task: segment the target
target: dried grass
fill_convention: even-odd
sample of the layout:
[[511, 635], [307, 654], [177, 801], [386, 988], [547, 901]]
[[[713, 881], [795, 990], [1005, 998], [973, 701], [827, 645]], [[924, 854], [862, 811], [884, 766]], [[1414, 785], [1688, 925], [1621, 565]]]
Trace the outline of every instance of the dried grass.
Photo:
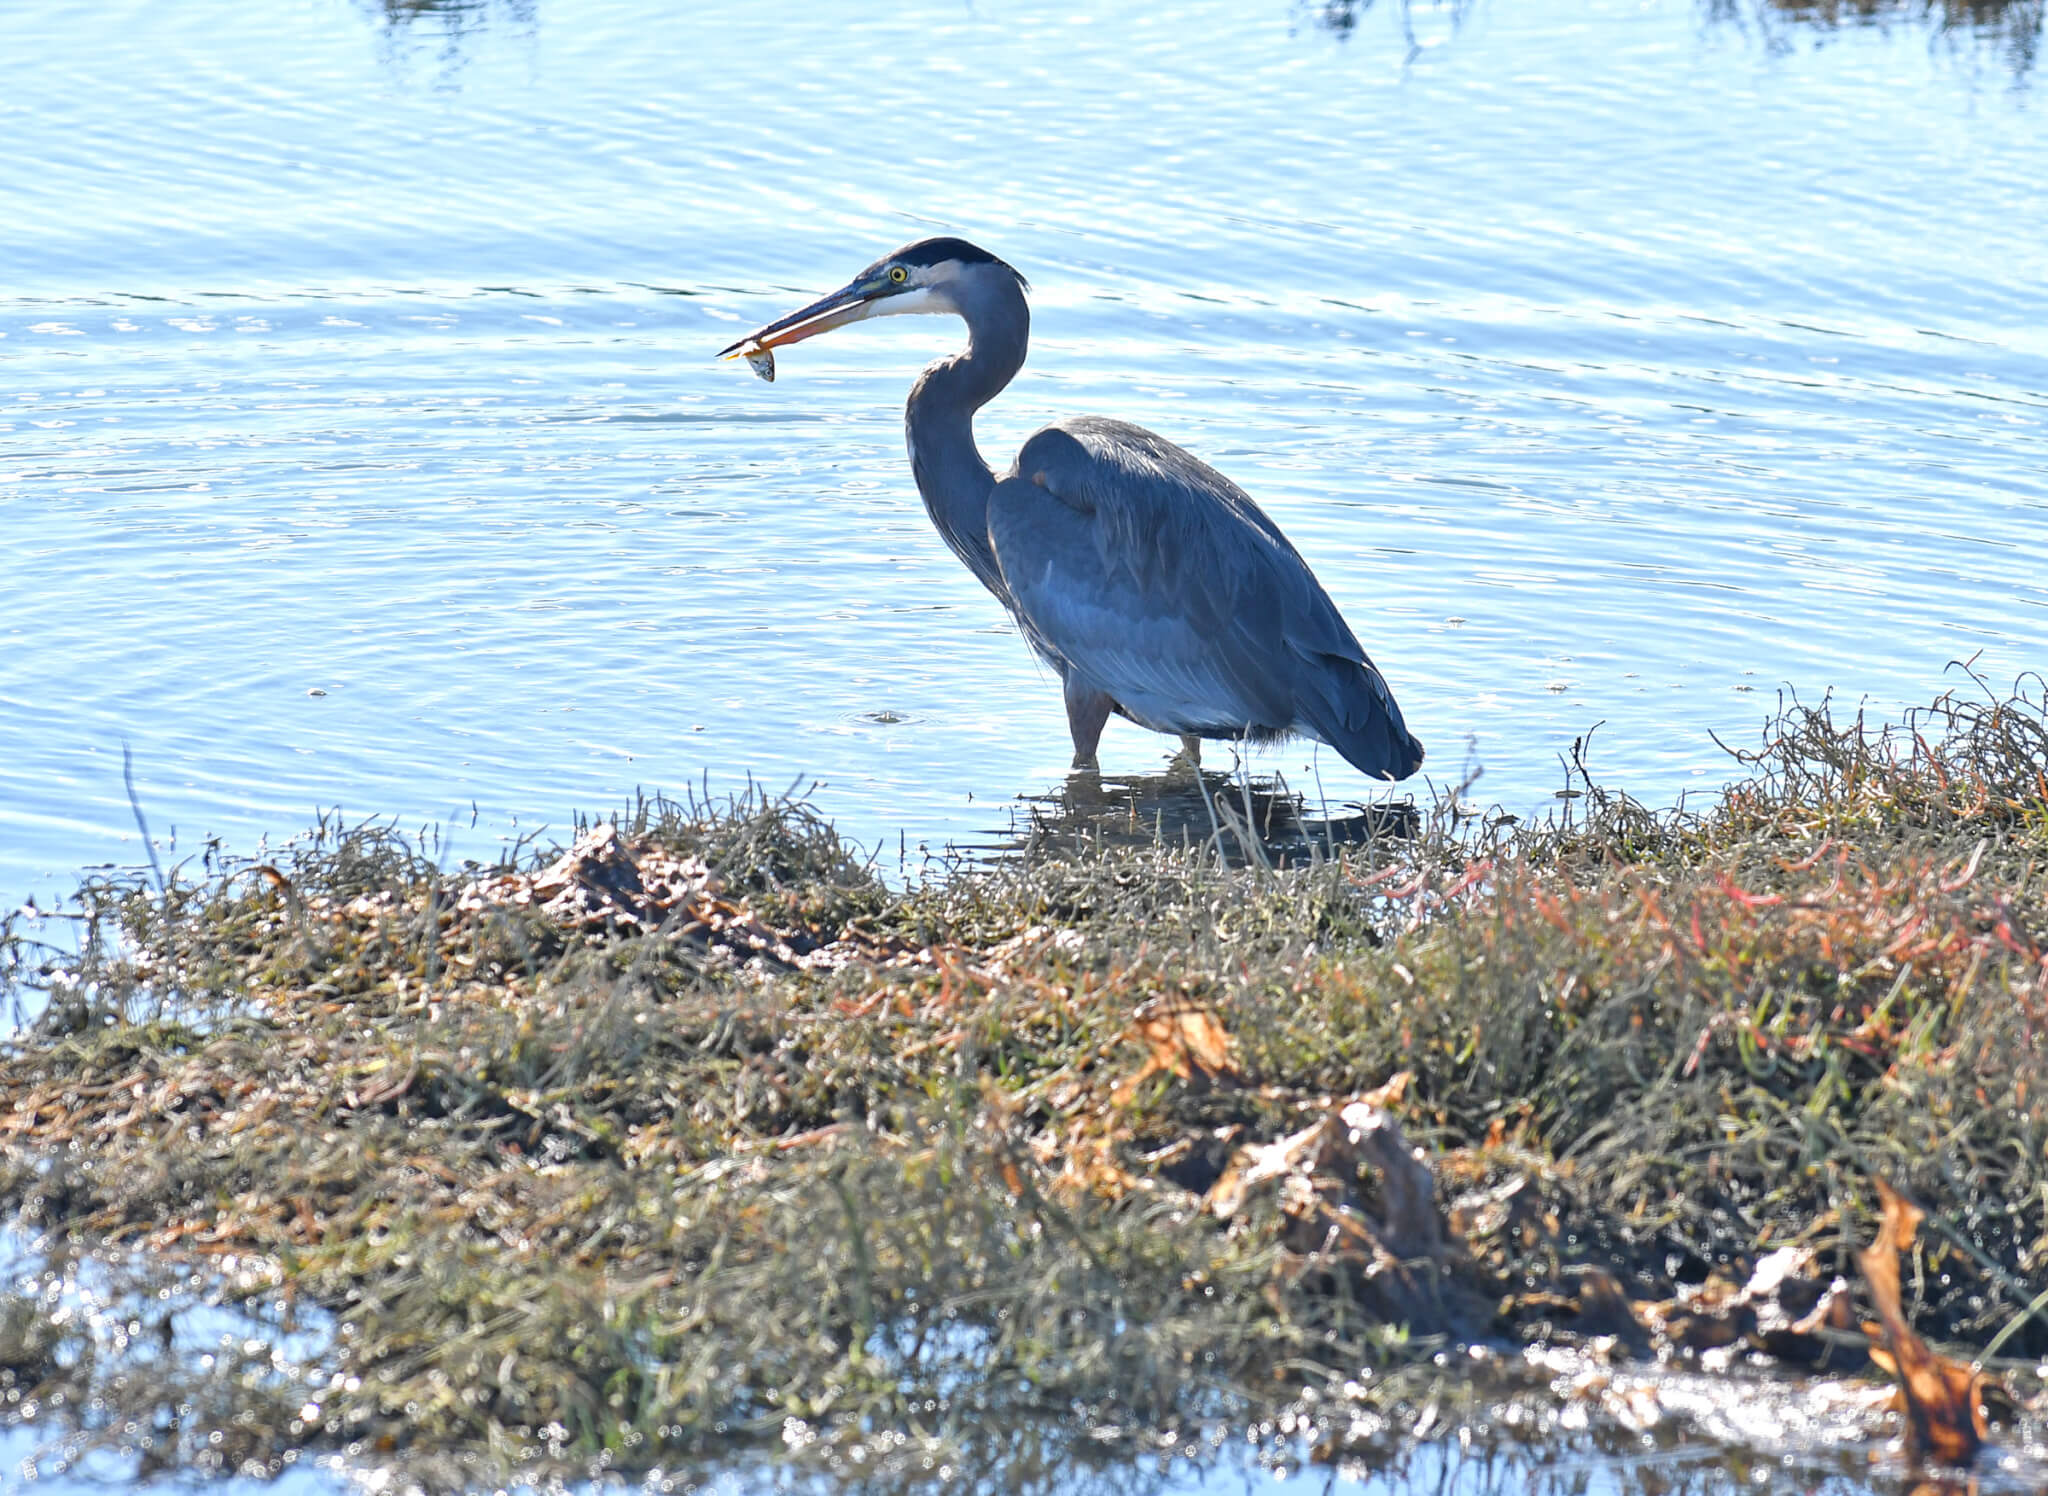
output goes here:
[[[1861, 1363], [1848, 1288], [1886, 1176], [1928, 1211], [1905, 1275], [1905, 1312], [1929, 1339], [2047, 1357], [2048, 1129], [2039, 1092], [2048, 1071], [2048, 738], [2039, 690], [1943, 700], [1893, 730], [1790, 703], [1743, 761], [1751, 776], [1704, 810], [1655, 814], [1575, 770], [1557, 822], [1532, 828], [1446, 800], [1411, 837], [1293, 838], [1294, 866], [1221, 865], [1200, 843], [1047, 836], [1018, 858], [892, 893], [804, 806], [757, 798], [715, 811], [653, 802], [544, 856], [452, 874], [389, 827], [324, 825], [275, 862], [85, 885], [76, 953], [61, 958], [1, 931], [14, 982], [48, 994], [44, 1017], [0, 1052], [0, 1193], [51, 1254], [86, 1250], [133, 1291], [142, 1328], [190, 1313], [195, 1285], [272, 1321], [287, 1307], [324, 1333], [309, 1356], [120, 1379], [123, 1362], [29, 1291], [0, 1303], [0, 1379], [45, 1411], [56, 1388], [94, 1438], [156, 1426], [152, 1459], [266, 1471], [323, 1447], [402, 1455], [451, 1485], [548, 1463], [636, 1470], [729, 1458], [746, 1446], [1017, 1445], [1050, 1471], [1109, 1426], [1151, 1440], [1265, 1418], [1376, 1367], [1362, 1402], [1385, 1421], [1458, 1396], [1426, 1354], [1447, 1342], [1583, 1344], [1687, 1356], [1722, 1340]], [[1362, 1096], [1403, 1071], [1413, 1079], [1377, 1098], [1429, 1152], [1447, 1239], [1403, 1228], [1403, 1173], [1361, 1140]], [[1795, 1248], [1806, 1298], [1756, 1285]], [[2045, 1411], [2016, 1382], [2021, 1423]]]

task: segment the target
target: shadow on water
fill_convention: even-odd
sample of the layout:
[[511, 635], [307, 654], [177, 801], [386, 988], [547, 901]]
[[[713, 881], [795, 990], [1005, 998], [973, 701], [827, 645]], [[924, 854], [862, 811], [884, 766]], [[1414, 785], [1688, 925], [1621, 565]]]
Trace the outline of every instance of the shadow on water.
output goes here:
[[1043, 794], [1022, 796], [1023, 813], [998, 855], [1076, 854], [1111, 847], [1218, 844], [1231, 864], [1295, 865], [1380, 840], [1414, 838], [1422, 824], [1416, 806], [1405, 800], [1376, 805], [1350, 803], [1312, 815], [1310, 803], [1281, 777], [1192, 771], [1178, 765], [1164, 774], [1127, 776], [1076, 771], [1058, 788]]

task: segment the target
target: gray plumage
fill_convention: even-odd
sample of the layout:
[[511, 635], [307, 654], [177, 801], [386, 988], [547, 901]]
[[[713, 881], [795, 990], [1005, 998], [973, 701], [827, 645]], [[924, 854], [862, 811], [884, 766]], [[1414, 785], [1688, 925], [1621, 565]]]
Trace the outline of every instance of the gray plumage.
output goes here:
[[912, 388], [905, 417], [913, 474], [929, 515], [947, 544], [1014, 616], [1026, 638], [1062, 679], [1077, 765], [1092, 763], [1104, 723], [1112, 712], [1187, 740], [1315, 736], [1369, 776], [1401, 780], [1421, 767], [1424, 748], [1407, 728], [1389, 687], [1301, 556], [1242, 489], [1183, 449], [1142, 427], [1090, 416], [1059, 421], [1029, 437], [1009, 471], [995, 475], [975, 447], [972, 419], [1021, 369], [1028, 348], [1029, 312], [1022, 276], [987, 252], [956, 238], [914, 243], [878, 260], [846, 287], [733, 345], [728, 354], [785, 345], [864, 317], [905, 312], [952, 312], [968, 325], [969, 347], [927, 369]]

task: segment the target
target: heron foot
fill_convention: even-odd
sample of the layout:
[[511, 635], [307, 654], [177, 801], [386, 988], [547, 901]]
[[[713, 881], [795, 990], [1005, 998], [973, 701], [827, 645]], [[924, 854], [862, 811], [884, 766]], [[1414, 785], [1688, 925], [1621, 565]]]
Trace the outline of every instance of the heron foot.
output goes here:
[[1167, 768], [1168, 775], [1175, 777], [1183, 775], [1198, 776], [1201, 770], [1201, 739], [1191, 735], [1180, 735], [1180, 749], [1170, 759]]

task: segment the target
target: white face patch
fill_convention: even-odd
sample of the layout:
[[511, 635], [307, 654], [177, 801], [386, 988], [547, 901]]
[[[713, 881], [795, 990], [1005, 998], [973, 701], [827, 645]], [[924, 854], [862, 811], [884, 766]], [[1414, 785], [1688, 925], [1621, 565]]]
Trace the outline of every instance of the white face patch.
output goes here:
[[951, 302], [940, 293], [937, 287], [931, 284], [920, 284], [907, 291], [882, 298], [871, 304], [871, 316], [951, 312], [953, 308]]

